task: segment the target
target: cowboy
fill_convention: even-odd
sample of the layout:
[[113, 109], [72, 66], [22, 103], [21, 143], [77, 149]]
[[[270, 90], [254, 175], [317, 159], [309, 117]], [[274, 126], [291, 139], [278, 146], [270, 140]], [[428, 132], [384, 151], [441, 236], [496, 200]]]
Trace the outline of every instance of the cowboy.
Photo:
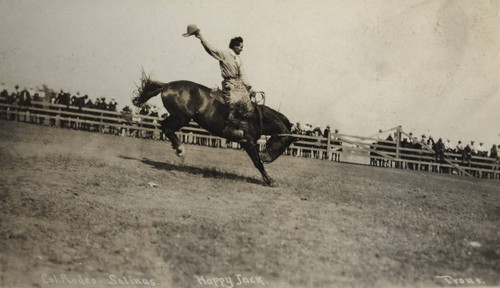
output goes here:
[[250, 116], [253, 109], [250, 98], [255, 95], [242, 67], [242, 63], [240, 55], [243, 49], [243, 39], [239, 37], [232, 38], [229, 44], [229, 49], [216, 49], [204, 39], [196, 25], [189, 25], [186, 32], [183, 36], [187, 37], [194, 35], [200, 40], [207, 53], [219, 61], [221, 72], [223, 78], [222, 85], [223, 90], [226, 96], [226, 102], [229, 104], [230, 110], [225, 129], [223, 131], [224, 136], [233, 141], [242, 142], [246, 142], [243, 127], [246, 126], [246, 119]]

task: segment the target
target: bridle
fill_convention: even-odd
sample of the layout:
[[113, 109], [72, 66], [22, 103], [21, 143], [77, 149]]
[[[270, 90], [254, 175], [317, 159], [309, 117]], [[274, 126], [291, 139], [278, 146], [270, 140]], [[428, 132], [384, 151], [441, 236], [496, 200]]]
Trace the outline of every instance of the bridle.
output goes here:
[[[260, 131], [260, 135], [262, 135], [263, 121], [263, 107], [265, 106], [265, 102], [266, 98], [265, 92], [261, 91], [256, 91], [258, 92], [255, 92], [253, 97], [250, 98], [252, 99], [253, 98], [253, 102], [256, 109], [257, 109], [259, 120], [260, 128], [259, 126]], [[256, 95], [259, 94], [261, 95], [261, 99], [259, 100], [258, 101]], [[262, 105], [259, 110], [259, 108], [258, 104], [261, 103], [262, 101]]]

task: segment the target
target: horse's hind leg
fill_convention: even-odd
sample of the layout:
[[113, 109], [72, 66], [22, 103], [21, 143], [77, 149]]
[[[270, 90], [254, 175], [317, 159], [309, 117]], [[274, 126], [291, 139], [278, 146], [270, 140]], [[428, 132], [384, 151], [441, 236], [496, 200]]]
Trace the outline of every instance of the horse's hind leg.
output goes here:
[[184, 156], [185, 152], [184, 146], [182, 144], [175, 133], [184, 126], [189, 123], [189, 119], [184, 119], [179, 117], [169, 116], [161, 122], [162, 131], [170, 141], [172, 144], [172, 148], [176, 150], [177, 156], [182, 157]]

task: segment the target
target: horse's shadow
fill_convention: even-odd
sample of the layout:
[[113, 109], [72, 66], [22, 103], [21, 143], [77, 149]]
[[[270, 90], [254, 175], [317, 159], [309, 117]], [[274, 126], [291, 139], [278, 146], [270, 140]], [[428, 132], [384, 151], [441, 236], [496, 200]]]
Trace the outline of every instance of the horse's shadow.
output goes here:
[[243, 176], [228, 172], [219, 171], [214, 168], [206, 168], [192, 166], [181, 164], [178, 165], [155, 161], [145, 158], [139, 159], [127, 156], [120, 155], [119, 157], [126, 160], [136, 160], [141, 162], [154, 168], [159, 170], [172, 171], [178, 171], [187, 173], [195, 175], [200, 175], [205, 178], [223, 179], [227, 179], [252, 183], [257, 184], [263, 184], [259, 180]]

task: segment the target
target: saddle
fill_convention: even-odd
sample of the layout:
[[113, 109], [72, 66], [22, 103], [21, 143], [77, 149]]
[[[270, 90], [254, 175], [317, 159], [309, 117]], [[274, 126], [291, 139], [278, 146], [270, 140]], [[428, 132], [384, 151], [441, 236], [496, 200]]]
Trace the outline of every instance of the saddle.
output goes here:
[[210, 93], [210, 98], [214, 99], [214, 101], [217, 101], [227, 106], [231, 107], [233, 116], [234, 114], [239, 118], [251, 118], [253, 114], [253, 110], [257, 107], [256, 103], [249, 101], [250, 107], [244, 103], [240, 102], [231, 103], [230, 96], [222, 90], [217, 87], [212, 89]]

